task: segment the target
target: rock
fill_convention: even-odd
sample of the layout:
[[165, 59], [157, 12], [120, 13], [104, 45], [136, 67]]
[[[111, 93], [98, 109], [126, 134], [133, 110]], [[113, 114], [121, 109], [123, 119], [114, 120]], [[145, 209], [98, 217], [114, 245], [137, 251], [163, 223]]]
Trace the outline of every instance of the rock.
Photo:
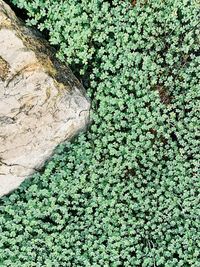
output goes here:
[[40, 169], [52, 154], [56, 146], [66, 140], [68, 140], [86, 127], [89, 122], [89, 110], [90, 106], [89, 101], [85, 94], [84, 88], [72, 73], [68, 66], [64, 65], [55, 58], [55, 52], [41, 36], [38, 32], [25, 26], [16, 16], [7, 4], [0, 0], [0, 196], [9, 193], [20, 185], [22, 181], [31, 175], [35, 171]]

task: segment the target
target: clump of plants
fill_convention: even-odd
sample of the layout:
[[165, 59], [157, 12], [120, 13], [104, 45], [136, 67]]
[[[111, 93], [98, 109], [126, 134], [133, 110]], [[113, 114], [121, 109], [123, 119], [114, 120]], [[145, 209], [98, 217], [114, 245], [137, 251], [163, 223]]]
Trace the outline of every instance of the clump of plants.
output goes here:
[[66, 1], [44, 0], [11, 0], [17, 6], [26, 10], [29, 17], [28, 24], [35, 25], [42, 31], [48, 32], [50, 42], [58, 48], [58, 57], [70, 65], [83, 81], [92, 100], [92, 124], [89, 131], [80, 135], [72, 142], [61, 145], [42, 173], [35, 174], [33, 178], [24, 182], [21, 187], [10, 195], [0, 200], [0, 266], [55, 266], [93, 267], [97, 266], [110, 267], [124, 266], [161, 267], [198, 267], [200, 260], [200, 215], [200, 182], [198, 174], [199, 148], [199, 115], [198, 111], [200, 91], [198, 81], [200, 68], [199, 45], [200, 28], [199, 23], [200, 6], [197, 0], [162, 0], [135, 1], [71, 0]]

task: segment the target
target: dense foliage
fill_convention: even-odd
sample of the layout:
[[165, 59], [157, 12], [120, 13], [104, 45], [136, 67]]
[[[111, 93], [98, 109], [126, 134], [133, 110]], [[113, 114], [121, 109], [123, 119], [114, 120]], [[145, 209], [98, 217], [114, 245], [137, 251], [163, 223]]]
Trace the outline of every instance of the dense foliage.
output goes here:
[[75, 71], [81, 70], [79, 74], [85, 83], [88, 93], [92, 99], [93, 123], [89, 131], [77, 137], [73, 143], [68, 143], [59, 147], [56, 154], [46, 167], [43, 173], [35, 174], [33, 179], [25, 181], [18, 190], [0, 200], [0, 266], [53, 266], [71, 266], [78, 267], [103, 266], [182, 267], [198, 267], [200, 260], [200, 191], [200, 181], [198, 176], [199, 144], [199, 115], [198, 111], [200, 91], [198, 81], [200, 68], [199, 45], [200, 30], [199, 26], [200, 10], [199, 0], [157, 0], [131, 1], [79, 0], [12, 0], [18, 7], [27, 9], [30, 25], [37, 25], [39, 29], [49, 32], [50, 42], [58, 48], [58, 58], [68, 62]]

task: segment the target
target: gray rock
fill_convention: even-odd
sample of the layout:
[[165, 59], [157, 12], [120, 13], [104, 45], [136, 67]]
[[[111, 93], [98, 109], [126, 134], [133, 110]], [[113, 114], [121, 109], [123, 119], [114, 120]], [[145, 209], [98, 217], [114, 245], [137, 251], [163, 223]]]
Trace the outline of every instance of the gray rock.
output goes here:
[[72, 73], [68, 66], [61, 64], [55, 57], [55, 52], [41, 36], [40, 34], [27, 27], [16, 17], [14, 13], [7, 4], [0, 0], [0, 196], [8, 193], [19, 186], [21, 182], [43, 166], [45, 162], [52, 154], [56, 146], [66, 140], [68, 140], [86, 127], [89, 122], [89, 112], [90, 104], [83, 87]]

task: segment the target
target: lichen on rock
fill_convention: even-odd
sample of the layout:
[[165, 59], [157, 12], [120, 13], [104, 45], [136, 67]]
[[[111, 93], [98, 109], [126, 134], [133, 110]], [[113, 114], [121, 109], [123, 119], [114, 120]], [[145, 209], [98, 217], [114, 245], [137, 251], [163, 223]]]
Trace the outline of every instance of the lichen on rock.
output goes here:
[[0, 79], [2, 79], [4, 81], [6, 78], [9, 72], [9, 65], [0, 55]]

